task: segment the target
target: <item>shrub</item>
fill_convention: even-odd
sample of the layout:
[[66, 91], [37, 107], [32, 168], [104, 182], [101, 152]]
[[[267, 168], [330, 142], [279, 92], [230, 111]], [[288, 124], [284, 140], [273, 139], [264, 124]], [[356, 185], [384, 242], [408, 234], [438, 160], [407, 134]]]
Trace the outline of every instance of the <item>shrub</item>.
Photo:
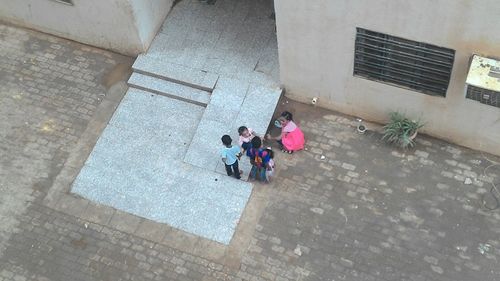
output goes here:
[[404, 149], [411, 147], [413, 147], [415, 143], [414, 140], [418, 129], [425, 125], [419, 121], [411, 120], [401, 113], [397, 112], [392, 112], [389, 114], [390, 118], [390, 122], [383, 127], [384, 133], [382, 139], [388, 142]]

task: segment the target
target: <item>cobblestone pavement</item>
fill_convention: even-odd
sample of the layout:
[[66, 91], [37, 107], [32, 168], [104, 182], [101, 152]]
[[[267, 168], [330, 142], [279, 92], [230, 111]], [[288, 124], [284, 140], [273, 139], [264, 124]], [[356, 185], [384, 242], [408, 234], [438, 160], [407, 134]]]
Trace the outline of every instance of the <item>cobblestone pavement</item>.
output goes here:
[[75, 144], [106, 92], [106, 87], [111, 85], [130, 65], [133, 60], [115, 54], [31, 31], [0, 25], [0, 214], [0, 254], [9, 236], [20, 231], [16, 217], [34, 202], [44, 196], [65, 160], [70, 149]]
[[405, 280], [409, 281], [500, 280], [498, 261], [500, 257], [500, 210], [487, 211], [482, 204], [483, 197], [490, 208], [495, 203], [488, 192], [492, 182], [500, 182], [500, 167], [485, 169], [491, 164], [485, 157], [496, 161], [500, 159], [419, 135], [417, 149], [403, 152], [381, 143], [379, 133], [370, 131], [363, 135], [355, 133], [356, 122], [349, 117], [287, 101], [280, 107], [292, 110], [307, 136], [307, 150], [291, 155], [278, 154], [276, 159], [278, 172], [273, 185], [255, 187], [270, 190], [268, 203], [253, 233], [250, 245], [245, 251], [239, 268], [232, 268], [119, 231], [109, 226], [89, 223], [44, 206], [42, 200], [75, 142], [81, 135], [106, 89], [103, 77], [128, 59], [113, 54], [34, 32], [0, 26], [0, 131], [1, 235], [0, 280], [253, 280]]

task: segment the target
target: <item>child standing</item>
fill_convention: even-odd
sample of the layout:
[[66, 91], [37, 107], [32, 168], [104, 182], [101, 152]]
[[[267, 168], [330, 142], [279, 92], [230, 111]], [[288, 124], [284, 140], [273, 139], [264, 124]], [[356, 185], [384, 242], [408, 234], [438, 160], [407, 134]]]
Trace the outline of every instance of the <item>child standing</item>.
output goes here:
[[266, 150], [262, 148], [262, 142], [260, 138], [254, 137], [251, 141], [252, 148], [249, 149], [249, 154], [250, 160], [252, 167], [250, 174], [250, 179], [254, 180], [258, 178], [262, 182], [268, 182], [266, 175], [266, 173], [269, 168], [270, 154]]
[[274, 153], [271, 148], [272, 147], [267, 147], [266, 150], [268, 152], [270, 160], [269, 158], [269, 160], [268, 167], [266, 173], [266, 177], [268, 182], [270, 182], [272, 177], [273, 177], [275, 168], [274, 157]]
[[251, 128], [247, 128], [246, 126], [242, 126], [238, 128], [239, 140], [239, 144], [242, 149], [242, 153], [246, 153], [247, 156], [249, 156], [249, 152], [252, 147], [251, 142], [252, 139], [256, 136], [254, 131]]
[[239, 170], [239, 165], [238, 161], [241, 156], [240, 148], [237, 146], [233, 146], [231, 137], [229, 135], [225, 135], [220, 139], [225, 147], [221, 151], [221, 155], [223, 163], [224, 161], [226, 171], [228, 176], [233, 176], [237, 179], [241, 179], [241, 174], [243, 172]]

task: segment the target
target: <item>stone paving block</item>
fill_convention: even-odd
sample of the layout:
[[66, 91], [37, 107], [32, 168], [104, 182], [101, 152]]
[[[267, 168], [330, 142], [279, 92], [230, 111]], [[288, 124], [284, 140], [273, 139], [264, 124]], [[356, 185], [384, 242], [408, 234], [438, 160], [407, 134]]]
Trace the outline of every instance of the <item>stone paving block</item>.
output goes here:
[[172, 228], [164, 224], [163, 224], [146, 219], [144, 219], [140, 224], [135, 232], [135, 234], [148, 240], [149, 240], [160, 243], [164, 239], [168, 232], [172, 231]]
[[82, 213], [82, 218], [94, 223], [102, 225], [107, 225], [114, 214], [115, 210], [108, 206], [103, 205], [90, 202], [87, 207], [87, 208], [83, 214]]
[[206, 105], [210, 100], [210, 93], [197, 89], [187, 86], [150, 76], [137, 73], [133, 73], [129, 79], [128, 84], [136, 88], [152, 92], [158, 94], [202, 105]]
[[138, 217], [122, 211], [118, 210], [113, 214], [113, 215], [110, 221], [109, 225], [121, 231], [127, 232], [130, 233], [134, 233], [138, 227], [142, 219]]
[[57, 208], [63, 210], [64, 210], [68, 213], [77, 216], [79, 216], [84, 213], [84, 212], [87, 208], [89, 201], [85, 200], [81, 198], [78, 198], [65, 194], [60, 197], [60, 198], [57, 203]]
[[175, 230], [172, 232], [167, 234], [164, 238], [161, 244], [165, 244], [173, 248], [180, 249], [191, 252], [193, 251], [197, 244], [198, 240], [202, 239], [201, 238], [197, 236], [187, 232], [180, 230]]
[[192, 254], [197, 255], [201, 254], [204, 250], [208, 248], [212, 250], [209, 252], [210, 256], [206, 258], [215, 261], [222, 261], [226, 253], [227, 246], [218, 242], [213, 241], [211, 240], [203, 239], [199, 239], [196, 243], [194, 247], [194, 253]]

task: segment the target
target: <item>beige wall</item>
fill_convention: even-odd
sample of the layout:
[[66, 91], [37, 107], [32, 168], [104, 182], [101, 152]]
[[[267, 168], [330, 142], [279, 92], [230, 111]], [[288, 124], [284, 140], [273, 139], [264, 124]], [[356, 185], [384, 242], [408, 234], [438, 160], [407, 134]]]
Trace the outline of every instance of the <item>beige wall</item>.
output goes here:
[[146, 50], [170, 9], [172, 4], [173, 0], [73, 0], [74, 6], [59, 3], [52, 0], [0, 0], [0, 19], [6, 21], [91, 45], [112, 50], [129, 55], [136, 55]]
[[134, 12], [135, 24], [137, 28], [139, 37], [143, 45], [142, 51], [147, 50], [150, 44], [156, 35], [158, 31], [162, 25], [166, 17], [172, 6], [174, 0], [129, 0], [132, 6]]
[[[415, 118], [421, 117], [427, 123], [424, 132], [462, 145], [500, 155], [500, 108], [484, 105], [465, 98], [465, 82], [469, 60], [472, 54], [480, 54], [485, 56], [500, 57], [500, 6], [497, 0], [418, 0], [334, 0], [275, 0], [280, 61], [281, 80], [289, 97], [306, 102], [315, 96], [319, 96], [319, 105], [376, 122], [385, 122], [389, 111], [399, 110]], [[430, 96], [353, 76], [354, 46], [356, 26], [379, 32], [449, 48], [456, 50], [455, 60], [450, 84], [446, 98]]]

